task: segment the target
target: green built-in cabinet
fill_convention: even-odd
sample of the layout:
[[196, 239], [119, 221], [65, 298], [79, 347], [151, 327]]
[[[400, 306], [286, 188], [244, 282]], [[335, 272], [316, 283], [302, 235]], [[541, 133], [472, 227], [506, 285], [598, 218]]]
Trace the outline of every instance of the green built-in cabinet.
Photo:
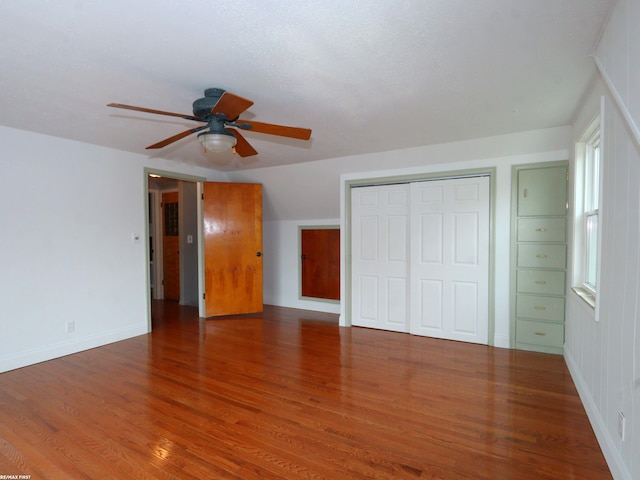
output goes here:
[[511, 343], [515, 348], [536, 351], [561, 354], [564, 342], [564, 329], [567, 252], [567, 203], [568, 161], [513, 166], [512, 172], [512, 231], [511, 254]]

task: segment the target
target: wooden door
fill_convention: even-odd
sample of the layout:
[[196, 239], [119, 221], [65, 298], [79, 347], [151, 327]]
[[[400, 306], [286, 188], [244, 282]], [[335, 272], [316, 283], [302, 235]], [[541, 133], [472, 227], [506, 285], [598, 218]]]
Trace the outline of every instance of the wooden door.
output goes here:
[[489, 259], [489, 177], [453, 179], [411, 183], [411, 333], [446, 339], [486, 344], [488, 339]]
[[402, 332], [409, 332], [408, 306], [409, 284], [409, 185], [405, 184], [352, 188], [352, 238], [351, 243], [352, 265], [352, 325]]
[[162, 194], [162, 215], [163, 247], [163, 281], [164, 299], [180, 301], [180, 271], [179, 248], [178, 207], [178, 192], [167, 192]]
[[205, 287], [205, 317], [262, 312], [263, 308], [262, 227], [262, 185], [256, 184], [205, 182], [203, 192]]
[[305, 297], [340, 300], [340, 230], [336, 228], [328, 228], [308, 229], [301, 229], [301, 294]]

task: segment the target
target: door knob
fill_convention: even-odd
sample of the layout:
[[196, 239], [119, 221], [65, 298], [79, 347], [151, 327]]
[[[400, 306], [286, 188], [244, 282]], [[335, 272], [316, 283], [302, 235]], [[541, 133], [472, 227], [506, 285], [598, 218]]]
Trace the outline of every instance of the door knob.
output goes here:
[[261, 257], [262, 255], [262, 253], [258, 251], [256, 254], [257, 257]]

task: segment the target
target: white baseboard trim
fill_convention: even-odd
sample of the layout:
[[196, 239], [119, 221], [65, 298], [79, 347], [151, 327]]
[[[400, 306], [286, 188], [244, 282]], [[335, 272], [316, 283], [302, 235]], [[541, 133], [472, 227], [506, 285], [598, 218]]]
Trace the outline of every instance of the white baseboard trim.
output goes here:
[[494, 347], [503, 348], [511, 348], [510, 345], [510, 340], [509, 335], [496, 335], [498, 334], [494, 335], [494, 341], [493, 345]]
[[569, 349], [565, 345], [564, 352], [564, 357], [570, 373], [578, 392], [601, 449], [614, 479], [627, 480], [633, 480], [629, 471], [626, 466], [619, 450], [616, 446], [595, 403], [588, 387]]
[[149, 328], [146, 322], [135, 326], [102, 333], [82, 338], [73, 339], [65, 342], [34, 349], [17, 354], [4, 357], [0, 357], [0, 373], [24, 367], [46, 361], [105, 345], [137, 336], [149, 333]]
[[340, 303], [332, 300], [315, 300], [307, 298], [286, 299], [284, 298], [265, 298], [263, 303], [266, 305], [271, 305], [289, 308], [313, 311], [335, 314], [340, 314]]

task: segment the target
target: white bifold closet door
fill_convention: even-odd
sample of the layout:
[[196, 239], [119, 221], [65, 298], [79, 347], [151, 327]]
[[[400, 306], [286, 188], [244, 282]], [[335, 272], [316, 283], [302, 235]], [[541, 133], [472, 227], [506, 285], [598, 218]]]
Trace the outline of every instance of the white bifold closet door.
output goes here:
[[351, 244], [352, 268], [352, 321], [353, 325], [484, 344], [488, 343], [489, 249], [489, 177], [461, 178], [352, 188]]

